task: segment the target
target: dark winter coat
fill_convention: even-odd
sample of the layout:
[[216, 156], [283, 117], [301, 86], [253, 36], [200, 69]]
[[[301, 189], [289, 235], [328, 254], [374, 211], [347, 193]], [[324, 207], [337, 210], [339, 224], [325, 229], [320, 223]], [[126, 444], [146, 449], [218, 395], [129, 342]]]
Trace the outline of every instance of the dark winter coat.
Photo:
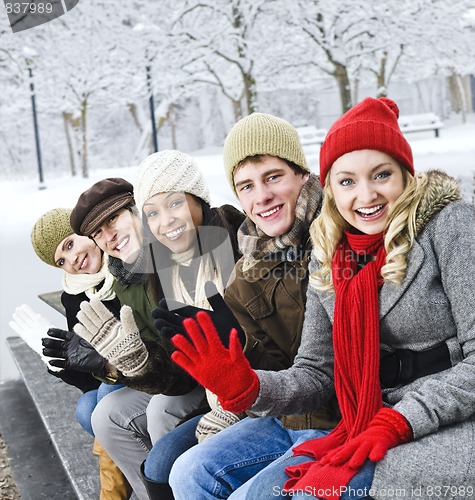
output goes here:
[[[227, 286], [225, 300], [244, 329], [247, 338], [244, 352], [252, 367], [260, 370], [279, 371], [291, 366], [300, 344], [305, 311], [309, 272], [308, 267], [311, 255], [311, 243], [309, 235], [310, 224], [320, 211], [322, 192], [317, 177], [311, 181], [315, 187], [310, 191], [305, 191], [305, 196], [313, 197], [307, 202], [304, 198], [299, 203], [305, 204], [311, 216], [305, 218], [305, 227], [295, 237], [291, 248], [270, 251], [250, 267], [246, 265], [244, 256], [236, 265], [234, 281]], [[317, 428], [324, 429], [332, 428], [338, 421], [339, 413], [329, 405], [311, 413], [282, 417], [283, 426], [293, 429]]]
[[[149, 352], [148, 364], [144, 374], [137, 377], [125, 377], [121, 374], [118, 381], [134, 389], [153, 394], [161, 393], [172, 396], [186, 394], [197, 385], [195, 380], [176, 364], [172, 361], [170, 356], [175, 348], [168, 339], [162, 337], [154, 326], [151, 312], [158, 302], [164, 296], [159, 286], [155, 286], [155, 295], [152, 290], [152, 283], [145, 278], [129, 285], [117, 283], [115, 290], [122, 304], [128, 304], [133, 310], [136, 323]], [[211, 208], [208, 215], [204, 220], [204, 224], [215, 225], [228, 229], [232, 247], [236, 257], [233, 261], [238, 257], [236, 237], [237, 229], [245, 218], [244, 214], [231, 205], [225, 205], [218, 208]], [[209, 250], [206, 246], [209, 242], [204, 241], [205, 251]]]

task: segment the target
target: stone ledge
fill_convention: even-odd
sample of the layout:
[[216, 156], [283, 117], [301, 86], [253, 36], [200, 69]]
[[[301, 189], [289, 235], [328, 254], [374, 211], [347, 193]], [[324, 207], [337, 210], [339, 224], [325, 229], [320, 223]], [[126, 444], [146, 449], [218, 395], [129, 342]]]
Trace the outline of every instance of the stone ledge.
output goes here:
[[80, 500], [90, 500], [99, 497], [100, 486], [97, 459], [92, 453], [93, 438], [80, 427], [75, 418], [75, 410], [77, 401], [81, 394], [79, 390], [48, 374], [44, 364], [36, 353], [30, 349], [20, 337], [8, 337], [6, 341], [29, 393], [48, 433], [59, 458], [70, 481], [73, 490]]

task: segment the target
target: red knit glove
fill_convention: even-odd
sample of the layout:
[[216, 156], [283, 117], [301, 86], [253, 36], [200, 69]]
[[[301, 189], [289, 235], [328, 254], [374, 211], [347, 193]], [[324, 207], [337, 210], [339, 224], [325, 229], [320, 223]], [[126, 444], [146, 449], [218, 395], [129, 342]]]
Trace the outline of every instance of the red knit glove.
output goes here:
[[290, 466], [285, 469], [286, 473], [291, 477], [284, 485], [284, 492], [295, 492], [299, 491], [308, 492], [318, 492], [318, 497], [327, 500], [340, 500], [341, 495], [344, 491], [343, 487], [347, 485], [352, 478], [358, 471], [354, 469], [350, 469], [346, 467], [339, 467], [329, 464], [323, 466], [318, 462], [308, 462], [295, 466]]
[[177, 349], [172, 355], [173, 361], [183, 368], [201, 384], [217, 396], [223, 408], [234, 413], [241, 413], [250, 408], [257, 397], [259, 390], [259, 380], [243, 353], [236, 329], [231, 329], [228, 349], [223, 346], [212, 320], [207, 312], [197, 312], [195, 319], [188, 318], [182, 321], [191, 342], [182, 335], [175, 335], [171, 340]]
[[[303, 443], [294, 449], [295, 454], [307, 454], [311, 456], [318, 456], [323, 451], [322, 459], [311, 462], [285, 468], [290, 478], [284, 485], [284, 491], [310, 491], [314, 489], [325, 492], [321, 497], [327, 500], [336, 500], [340, 498], [342, 487], [346, 486], [363, 465], [367, 458], [374, 462], [380, 461], [385, 455], [388, 449], [407, 442], [412, 439], [412, 431], [406, 419], [398, 411], [383, 407], [372, 419], [367, 429], [354, 438], [330, 451], [324, 452], [325, 441], [328, 437], [319, 438]], [[321, 451], [319, 444], [320, 439], [322, 443]]]
[[369, 424], [366, 430], [344, 444], [329, 452], [320, 460], [320, 465], [330, 464], [338, 466], [348, 463], [349, 468], [359, 469], [369, 457], [372, 462], [377, 462], [383, 459], [389, 449], [398, 445], [403, 444], [411, 440], [413, 436], [411, 427], [403, 415], [394, 409], [387, 408], [383, 408], [378, 411]]

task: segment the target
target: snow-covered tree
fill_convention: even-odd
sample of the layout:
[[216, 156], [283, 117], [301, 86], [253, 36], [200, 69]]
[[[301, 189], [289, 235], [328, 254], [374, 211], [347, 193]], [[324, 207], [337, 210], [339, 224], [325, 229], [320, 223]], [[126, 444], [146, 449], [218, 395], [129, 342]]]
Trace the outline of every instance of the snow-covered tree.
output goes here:
[[224, 95], [230, 99], [234, 106], [236, 119], [255, 111], [257, 106], [255, 66], [257, 58], [262, 57], [262, 47], [267, 41], [262, 39], [260, 35], [261, 26], [265, 25], [266, 17], [274, 4], [274, 0], [185, 0], [174, 6], [175, 16], [170, 28], [170, 49], [174, 54], [173, 59], [177, 61], [189, 80], [218, 86]]

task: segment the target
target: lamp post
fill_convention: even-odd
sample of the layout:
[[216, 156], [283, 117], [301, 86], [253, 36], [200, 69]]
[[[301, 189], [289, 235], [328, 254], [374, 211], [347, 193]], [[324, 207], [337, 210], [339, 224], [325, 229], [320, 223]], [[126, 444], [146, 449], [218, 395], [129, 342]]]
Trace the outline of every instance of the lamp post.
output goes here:
[[[145, 58], [147, 62], [146, 67], [146, 72], [147, 88], [149, 99], [149, 105], [152, 130], [152, 135], [154, 152], [158, 152], [158, 140], [155, 116], [155, 109], [151, 71], [152, 71], [151, 62], [156, 52], [153, 41], [153, 35], [158, 29], [155, 25], [138, 23], [133, 27], [133, 31], [139, 33], [140, 38], [145, 41], [144, 47], [145, 49]], [[151, 55], [151, 51], [155, 53]]]
[[34, 85], [32, 63], [33, 65], [32, 57], [37, 55], [35, 51], [31, 49], [24, 48], [23, 52], [26, 57], [26, 62], [29, 75], [29, 83], [31, 98], [34, 129], [36, 150], [37, 160], [39, 179], [39, 190], [47, 188], [44, 182], [43, 173], [41, 152], [39, 132], [36, 105], [35, 90]]
[[153, 92], [151, 74], [151, 66], [149, 63], [146, 67], [147, 79], [147, 85], [149, 96], [149, 102], [151, 119], [152, 129], [152, 135], [154, 148], [154, 152], [158, 152], [158, 142], [156, 125], [155, 114], [155, 109]]

